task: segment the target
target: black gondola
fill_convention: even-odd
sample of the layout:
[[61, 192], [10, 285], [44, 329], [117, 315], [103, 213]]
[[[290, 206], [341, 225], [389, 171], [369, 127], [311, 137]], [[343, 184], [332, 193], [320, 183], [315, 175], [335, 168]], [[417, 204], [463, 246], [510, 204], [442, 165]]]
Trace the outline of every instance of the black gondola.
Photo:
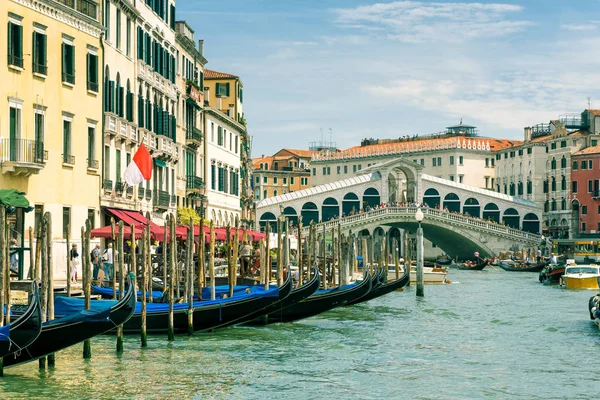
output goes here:
[[376, 293], [380, 287], [384, 284], [386, 280], [387, 272], [384, 268], [382, 268], [373, 275], [371, 284], [371, 288], [368, 294], [359, 298], [354, 301], [346, 303], [345, 306], [348, 306], [364, 302], [375, 297], [371, 297], [367, 298], [369, 296], [373, 293]]
[[7, 340], [3, 340], [0, 336], [0, 358], [7, 355], [24, 348], [30, 344], [39, 336], [42, 326], [41, 306], [39, 301], [38, 290], [38, 286], [36, 281], [30, 282], [11, 282], [11, 290], [25, 290], [29, 292], [29, 299], [28, 304], [23, 312], [19, 313], [15, 306], [13, 306], [13, 312], [18, 317], [7, 326], [8, 332]]
[[[292, 290], [291, 273], [283, 284], [273, 295], [253, 296], [242, 296], [238, 299], [235, 298], [200, 301], [194, 302], [193, 317], [194, 331], [205, 331], [246, 322], [265, 314], [267, 308], [278, 303], [288, 297]], [[146, 325], [148, 333], [163, 333], [168, 331], [169, 310], [167, 304], [148, 304]], [[188, 310], [187, 303], [176, 304], [173, 314], [174, 332], [188, 332]], [[141, 331], [141, 312], [137, 311], [124, 326], [124, 333], [136, 333]]]
[[486, 259], [484, 259], [479, 263], [477, 264], [472, 266], [464, 265], [458, 265], [458, 269], [461, 270], [469, 270], [480, 271], [484, 269], [488, 264], [490, 262]]
[[501, 261], [499, 265], [503, 270], [513, 272], [539, 272], [546, 267], [549, 263], [550, 262], [543, 262], [543, 261], [538, 263], [523, 267], [512, 267], [505, 265]]
[[406, 268], [404, 274], [397, 279], [390, 282], [383, 282], [375, 289], [371, 289], [371, 291], [357, 301], [347, 305], [357, 304], [368, 301], [381, 296], [385, 295], [401, 288], [407, 285], [410, 279], [410, 272], [408, 268]]
[[354, 301], [366, 295], [371, 289], [372, 280], [368, 270], [367, 270], [363, 279], [361, 282], [332, 289], [318, 291], [307, 298], [301, 301], [283, 309], [275, 315], [269, 314], [269, 322], [290, 322], [313, 316]]
[[254, 324], [263, 324], [271, 319], [278, 320], [282, 310], [303, 300], [314, 294], [319, 289], [320, 283], [320, 276], [318, 272], [318, 267], [315, 266], [311, 279], [298, 288], [293, 289], [290, 295], [267, 310], [267, 319], [260, 318], [262, 315], [257, 316], [249, 323]]
[[[121, 300], [104, 309], [95, 309], [79, 311], [54, 320], [43, 323], [40, 334], [31, 344], [21, 351], [13, 353], [4, 358], [4, 366], [8, 367], [32, 361], [61, 350], [111, 330], [116, 326], [124, 323], [132, 316], [135, 309], [135, 299], [131, 276], [127, 276], [129, 288]], [[97, 304], [105, 301], [99, 300]]]

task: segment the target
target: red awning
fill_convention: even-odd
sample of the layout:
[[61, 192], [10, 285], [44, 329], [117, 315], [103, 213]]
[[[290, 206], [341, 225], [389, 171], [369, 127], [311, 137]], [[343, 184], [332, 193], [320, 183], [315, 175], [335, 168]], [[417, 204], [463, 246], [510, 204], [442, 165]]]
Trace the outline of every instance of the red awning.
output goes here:
[[136, 222], [132, 217], [128, 215], [126, 210], [122, 210], [109, 208], [107, 210], [114, 216], [120, 220], [122, 220], [126, 226], [136, 223]]
[[[94, 229], [89, 233], [92, 238], [97, 238], [112, 239], [112, 231], [111, 226], [107, 226], [103, 227]], [[136, 226], [134, 231], [136, 239], [141, 239], [143, 230], [142, 226]], [[124, 226], [123, 233], [125, 239], [129, 240], [131, 237], [131, 230], [129, 226]], [[115, 227], [115, 235], [119, 234], [119, 227], [117, 224]]]

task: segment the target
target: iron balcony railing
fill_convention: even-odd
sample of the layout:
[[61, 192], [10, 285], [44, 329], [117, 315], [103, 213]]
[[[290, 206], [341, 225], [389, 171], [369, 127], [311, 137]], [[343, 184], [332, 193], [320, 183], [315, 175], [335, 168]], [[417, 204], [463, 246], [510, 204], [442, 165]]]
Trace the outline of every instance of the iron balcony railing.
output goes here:
[[46, 159], [47, 161], [47, 153], [44, 149], [44, 144], [40, 141], [25, 139], [10, 139], [0, 138], [1, 148], [0, 161], [7, 162], [12, 162], [38, 164], [43, 164]]
[[160, 207], [168, 207], [170, 203], [170, 196], [169, 192], [161, 190], [157, 190], [156, 192], [157, 194], [154, 198], [154, 205]]
[[47, 75], [47, 69], [48, 69], [46, 65], [33, 62], [32, 68], [34, 73], [38, 73], [43, 75]]
[[186, 132], [186, 139], [190, 140], [194, 140], [200, 142], [201, 142], [202, 138], [202, 132], [198, 129], [194, 127], [187, 127]]
[[8, 65], [14, 66], [16, 67], [23, 68], [23, 58], [18, 56], [12, 55], [8, 55]]
[[117, 194], [122, 194], [123, 192], [124, 186], [123, 182], [119, 181], [117, 181], [115, 185], [115, 190]]
[[199, 177], [192, 175], [187, 175], [186, 178], [186, 185], [187, 189], [200, 189], [205, 187], [204, 181]]
[[128, 186], [126, 192], [128, 196], [133, 196], [133, 194], [134, 188], [132, 186]]
[[94, 92], [98, 92], [98, 83], [96, 82], [87, 81], [87, 90]]
[[144, 191], [145, 190], [142, 186], [138, 187], [138, 199], [143, 199], [145, 194]]
[[171, 195], [170, 201], [171, 199], [171, 204], [175, 204], [176, 202], [176, 195]]
[[73, 155], [67, 154], [63, 154], [63, 163], [73, 165], [75, 164], [75, 156]]
[[112, 191], [113, 187], [113, 181], [111, 180], [105, 179], [103, 182], [103, 189], [107, 190]]
[[145, 196], [147, 200], [150, 200], [152, 197], [152, 189], [145, 189]]
[[597, 189], [597, 190], [592, 191], [591, 196], [594, 199], [599, 199], [600, 197], [600, 190]]
[[54, 0], [81, 13], [97, 21], [98, 4], [91, 0]]
[[62, 81], [71, 84], [75, 85], [75, 75], [64, 72], [62, 74]]
[[92, 159], [88, 159], [88, 168], [93, 169], [98, 169], [99, 167], [99, 161], [97, 160]]

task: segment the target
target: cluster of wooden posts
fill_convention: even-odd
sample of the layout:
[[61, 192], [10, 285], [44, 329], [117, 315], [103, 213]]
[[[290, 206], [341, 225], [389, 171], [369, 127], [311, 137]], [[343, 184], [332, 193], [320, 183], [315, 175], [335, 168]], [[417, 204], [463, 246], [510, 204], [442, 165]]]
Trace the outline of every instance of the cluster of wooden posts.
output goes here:
[[[307, 239], [303, 238], [303, 228], [301, 222], [297, 229], [298, 251], [299, 285], [311, 278], [315, 264], [321, 276], [322, 287], [325, 289], [349, 283], [351, 274], [358, 272], [357, 253], [363, 257], [363, 262], [374, 274], [374, 263], [387, 271], [390, 252], [386, 238], [358, 237], [354, 233], [342, 234], [340, 224], [328, 233], [324, 226], [321, 233], [317, 232], [317, 226], [311, 222]], [[166, 218], [162, 256], [162, 282], [169, 305], [168, 341], [174, 340], [173, 309], [176, 298], [188, 303], [188, 335], [193, 335], [193, 320], [194, 294], [202, 300], [202, 290], [208, 283], [211, 289], [210, 299], [215, 300], [215, 232], [213, 222], [210, 222], [210, 237], [207, 260], [205, 260], [205, 251], [204, 220], [199, 225], [198, 247], [194, 241], [194, 224], [190, 219], [185, 249], [186, 253], [182, 260], [177, 261], [176, 218], [170, 213]], [[139, 288], [141, 301], [141, 347], [147, 347], [146, 319], [147, 302], [152, 302], [153, 276], [151, 249], [152, 237], [149, 224], [144, 226], [140, 238], [136, 239], [136, 228], [133, 224], [126, 227], [122, 221], [115, 225], [114, 218], [111, 222], [112, 237], [115, 244], [114, 251], [115, 270], [112, 274], [113, 299], [123, 298], [125, 291], [125, 278], [130, 272], [133, 286]], [[29, 278], [41, 281], [40, 299], [43, 321], [54, 320], [54, 294], [52, 242], [52, 215], [48, 212], [43, 215], [35, 235], [36, 239], [35, 256], [30, 257], [30, 269]], [[10, 324], [10, 288], [9, 251], [6, 209], [0, 206], [0, 312], [0, 327], [5, 322]], [[81, 229], [81, 267], [85, 309], [90, 309], [93, 278], [90, 238], [91, 227], [89, 221]], [[290, 265], [290, 239], [282, 233], [291, 231], [288, 219], [278, 218], [277, 223], [277, 283], [281, 286], [284, 280], [284, 268]], [[228, 225], [226, 243], [230, 298], [237, 280], [237, 265], [240, 260], [239, 249], [242, 242], [251, 240], [239, 236], [240, 229], [233, 236]], [[266, 238], [259, 241], [259, 263], [260, 283], [267, 290], [272, 280], [272, 264], [269, 241], [270, 227], [267, 223]], [[67, 258], [66, 288], [67, 296], [72, 296], [70, 250], [70, 238], [66, 236]], [[395, 265], [396, 277], [399, 278], [398, 242], [394, 237], [391, 252]], [[125, 265], [124, 240], [127, 229], [131, 237], [130, 262]], [[121, 325], [117, 329], [117, 352], [123, 352], [123, 329]], [[87, 339], [83, 345], [83, 358], [91, 358], [91, 342]], [[54, 354], [47, 357], [48, 366], [54, 365], [55, 359]], [[33, 248], [33, 230], [29, 227], [29, 244]], [[38, 363], [40, 368], [46, 368], [46, 358], [41, 358]], [[327, 251], [326, 241], [330, 233], [331, 251]], [[136, 252], [139, 239], [140, 252]], [[380, 251], [375, 251], [376, 241]], [[197, 267], [193, 264], [197, 255]], [[209, 281], [205, 280], [208, 271]]]

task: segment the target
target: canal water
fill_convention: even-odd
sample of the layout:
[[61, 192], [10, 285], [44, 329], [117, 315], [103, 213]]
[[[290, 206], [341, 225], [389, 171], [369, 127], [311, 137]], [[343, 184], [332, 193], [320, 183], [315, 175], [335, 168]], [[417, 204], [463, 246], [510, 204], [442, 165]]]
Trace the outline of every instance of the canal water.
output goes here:
[[93, 358], [88, 362], [81, 359], [82, 346], [78, 345], [57, 354], [55, 369], [39, 372], [36, 362], [9, 369], [0, 380], [0, 399], [82, 398], [207, 399], [414, 399], [589, 399], [598, 397], [599, 381], [600, 331], [588, 318], [587, 303], [592, 291], [567, 291], [558, 287], [546, 287], [537, 282], [537, 273], [511, 273], [487, 268], [480, 272], [451, 270], [449, 277], [453, 284], [440, 286], [425, 286], [425, 298], [416, 298], [414, 287], [356, 306], [338, 309], [300, 322], [259, 327], [235, 327], [193, 337], [177, 336], [174, 343], [168, 344], [165, 336], [151, 336], [148, 349], [139, 349], [138, 337], [127, 337], [125, 354], [118, 356], [114, 353], [115, 339], [111, 336], [96, 337], [92, 343]]

